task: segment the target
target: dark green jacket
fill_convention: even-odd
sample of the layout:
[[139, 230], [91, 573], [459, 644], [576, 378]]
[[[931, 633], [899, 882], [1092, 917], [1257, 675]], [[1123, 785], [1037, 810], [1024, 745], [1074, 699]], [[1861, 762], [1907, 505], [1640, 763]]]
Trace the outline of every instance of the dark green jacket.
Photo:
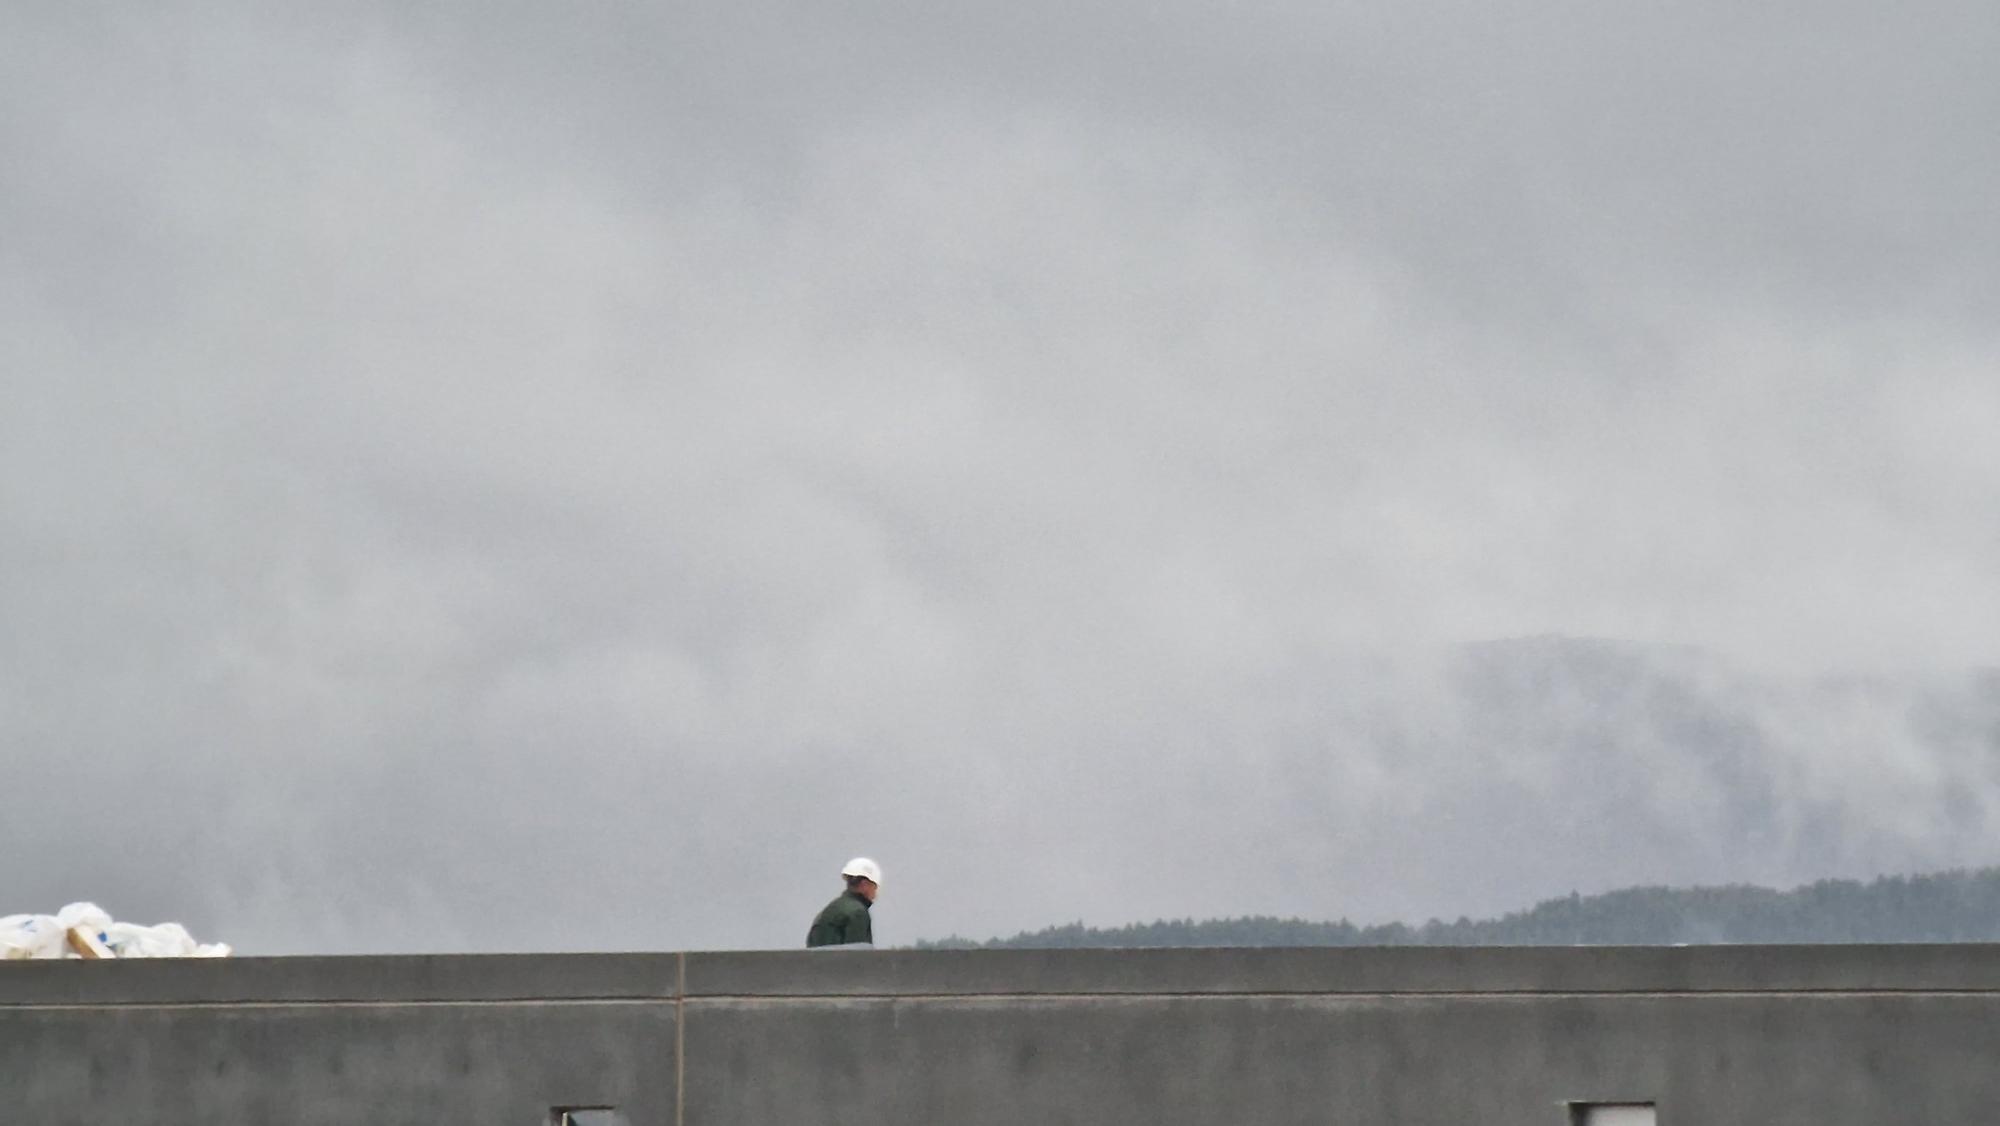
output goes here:
[[837, 897], [820, 912], [811, 925], [806, 942], [807, 947], [861, 943], [872, 943], [872, 929], [869, 902], [856, 892], [846, 891]]

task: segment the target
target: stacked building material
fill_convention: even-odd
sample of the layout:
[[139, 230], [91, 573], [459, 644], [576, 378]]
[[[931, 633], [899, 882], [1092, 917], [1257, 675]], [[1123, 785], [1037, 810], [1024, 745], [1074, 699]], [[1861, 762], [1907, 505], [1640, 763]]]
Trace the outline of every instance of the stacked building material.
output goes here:
[[93, 903], [72, 903], [54, 915], [13, 915], [0, 917], [0, 960], [76, 958], [87, 959], [186, 957], [224, 957], [233, 953], [227, 944], [199, 944], [178, 922], [149, 926], [117, 922]]

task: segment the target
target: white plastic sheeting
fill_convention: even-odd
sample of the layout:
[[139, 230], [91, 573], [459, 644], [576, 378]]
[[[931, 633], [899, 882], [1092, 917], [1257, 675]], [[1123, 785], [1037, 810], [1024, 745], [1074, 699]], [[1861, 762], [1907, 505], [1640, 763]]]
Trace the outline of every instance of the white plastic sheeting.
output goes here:
[[13, 915], [0, 917], [0, 959], [8, 960], [83, 957], [74, 947], [70, 932], [75, 927], [86, 940], [92, 939], [114, 958], [225, 957], [233, 952], [227, 944], [198, 944], [182, 925], [173, 922], [150, 926], [117, 922], [93, 903], [72, 903], [54, 915]]

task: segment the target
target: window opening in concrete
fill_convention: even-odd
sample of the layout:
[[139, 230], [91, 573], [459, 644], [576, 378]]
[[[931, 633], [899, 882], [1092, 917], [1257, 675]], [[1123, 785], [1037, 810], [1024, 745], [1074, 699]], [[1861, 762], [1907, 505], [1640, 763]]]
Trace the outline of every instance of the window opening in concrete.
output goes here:
[[1656, 1126], [1656, 1104], [1629, 1102], [1625, 1103], [1570, 1103], [1570, 1126]]
[[554, 1108], [551, 1113], [552, 1126], [627, 1126], [627, 1119], [614, 1108], [606, 1107], [571, 1107], [567, 1108]]

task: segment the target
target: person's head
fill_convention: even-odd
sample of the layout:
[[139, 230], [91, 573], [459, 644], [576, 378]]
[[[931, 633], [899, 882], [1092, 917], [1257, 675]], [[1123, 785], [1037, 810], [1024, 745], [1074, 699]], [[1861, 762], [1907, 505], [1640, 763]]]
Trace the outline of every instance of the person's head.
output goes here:
[[881, 876], [880, 868], [873, 860], [858, 856], [843, 867], [842, 874], [849, 890], [859, 895], [870, 903], [874, 902], [879, 891]]

